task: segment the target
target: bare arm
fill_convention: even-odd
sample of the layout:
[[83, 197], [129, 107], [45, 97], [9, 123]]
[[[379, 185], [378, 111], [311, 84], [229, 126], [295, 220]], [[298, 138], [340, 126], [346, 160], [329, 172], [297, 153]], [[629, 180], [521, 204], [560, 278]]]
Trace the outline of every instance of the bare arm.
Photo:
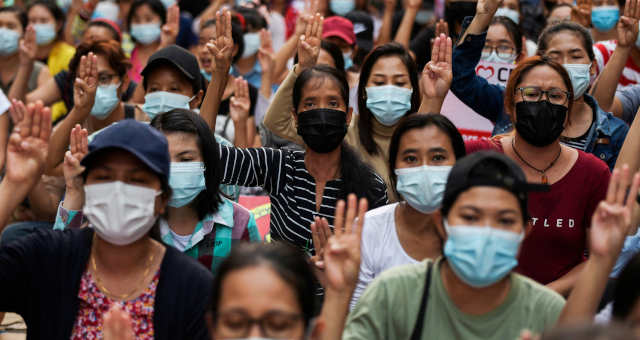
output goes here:
[[234, 124], [234, 146], [240, 148], [249, 148], [253, 140], [248, 137], [248, 125], [249, 113], [251, 102], [249, 97], [248, 82], [240, 77], [235, 80], [234, 85], [235, 90], [233, 95], [230, 99], [229, 114]]
[[629, 166], [631, 173], [640, 170], [640, 158], [637, 151], [640, 150], [640, 117], [636, 114], [631, 126], [628, 131], [616, 162], [615, 168], [621, 168], [624, 163]]
[[34, 26], [29, 25], [26, 30], [23, 38], [20, 42], [19, 61], [18, 70], [8, 94], [8, 98], [11, 99], [24, 100], [27, 92], [28, 82], [33, 69], [37, 49], [35, 31]]
[[401, 44], [403, 46], [408, 49], [411, 37], [411, 34], [417, 13], [421, 5], [421, 0], [409, 0], [406, 8], [401, 22], [395, 37], [394, 41]]
[[584, 268], [585, 268], [586, 262], [583, 262], [575, 267], [570, 271], [561, 277], [554, 281], [546, 285], [546, 287], [551, 289], [564, 296], [568, 296], [571, 291], [576, 284], [579, 277]]
[[435, 39], [432, 49], [431, 61], [427, 64], [423, 70], [420, 85], [422, 95], [422, 99], [419, 112], [424, 113], [440, 113], [442, 105], [451, 85], [452, 79], [452, 39], [442, 34]]
[[624, 14], [620, 19], [617, 26], [618, 40], [617, 45], [611, 57], [602, 71], [592, 88], [591, 93], [597, 101], [601, 107], [607, 111], [612, 111], [615, 94], [619, 79], [630, 55], [632, 47], [634, 46], [638, 32], [638, 21], [640, 18], [640, 6], [638, 6], [638, 0], [628, 0], [625, 5]]
[[375, 43], [376, 46], [384, 44], [390, 42], [392, 38], [392, 32], [391, 34], [392, 29], [393, 17], [395, 11], [397, 0], [385, 0], [385, 6], [382, 21], [378, 38]]
[[293, 35], [290, 37], [275, 55], [274, 62], [274, 69], [273, 74], [275, 78], [281, 75], [286, 73], [286, 69], [287, 61], [294, 56], [300, 37], [304, 34], [306, 27], [314, 16], [301, 13], [296, 23], [296, 28]]
[[472, 21], [462, 37], [459, 39], [459, 43], [463, 42], [467, 35], [477, 35], [487, 31], [491, 21], [493, 18], [500, 2], [499, 0], [479, 0], [477, 4], [476, 13]]
[[260, 93], [264, 98], [269, 99], [272, 93], [272, 89], [275, 60], [272, 44], [271, 36], [267, 30], [263, 29], [260, 32], [260, 36], [261, 46], [258, 52], [258, 58], [262, 71]]
[[231, 63], [233, 47], [233, 41], [231, 33], [231, 15], [228, 10], [224, 10], [216, 14], [216, 39], [209, 42], [206, 46], [215, 59], [215, 66], [212, 76], [212, 80], [209, 84], [205, 97], [201, 106], [201, 115], [205, 120], [211, 129], [215, 131], [215, 124], [222, 96], [228, 80], [228, 74]]
[[8, 140], [9, 130], [9, 112], [0, 115], [0, 172], [4, 168], [5, 162], [7, 144]]

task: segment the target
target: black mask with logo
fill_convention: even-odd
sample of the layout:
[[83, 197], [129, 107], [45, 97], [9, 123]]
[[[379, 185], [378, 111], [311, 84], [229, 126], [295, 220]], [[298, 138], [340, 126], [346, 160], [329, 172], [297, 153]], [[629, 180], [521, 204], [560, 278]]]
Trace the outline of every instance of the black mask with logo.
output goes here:
[[342, 142], [347, 132], [346, 113], [343, 111], [323, 108], [321, 109], [314, 109], [298, 113], [298, 125], [297, 132], [303, 139], [306, 145], [312, 150], [318, 153], [327, 153], [336, 149]]
[[568, 108], [561, 105], [553, 104], [546, 100], [534, 102], [523, 101], [516, 104], [516, 121], [515, 128], [518, 133], [525, 141], [534, 146], [539, 147], [543, 147], [549, 145], [559, 138], [564, 129], [564, 122], [567, 116]]

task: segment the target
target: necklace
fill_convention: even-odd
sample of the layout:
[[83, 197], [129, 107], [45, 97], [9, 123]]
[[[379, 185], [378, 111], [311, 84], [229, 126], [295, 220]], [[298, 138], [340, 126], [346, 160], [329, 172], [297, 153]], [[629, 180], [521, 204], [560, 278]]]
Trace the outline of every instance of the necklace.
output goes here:
[[[128, 293], [124, 294], [114, 294], [108, 289], [104, 285], [100, 279], [96, 264], [95, 257], [95, 250], [92, 250], [92, 254], [91, 258], [92, 262], [92, 267], [95, 274], [94, 276], [96, 285], [100, 290], [109, 295], [117, 298], [121, 300], [126, 300], [126, 298], [132, 296], [138, 289], [137, 284], [135, 288]], [[142, 282], [147, 277], [152, 263], [155, 256], [152, 250], [152, 254], [149, 257], [149, 259], [141, 280]]]
[[514, 140], [515, 142], [515, 137], [513, 137], [511, 143], [513, 151], [522, 162], [532, 169], [540, 173], [541, 175], [541, 183], [544, 184], [548, 184], [548, 178], [546, 174], [546, 170], [547, 171], [554, 166], [556, 162], [559, 158], [561, 154], [562, 148], [559, 149], [558, 153], [554, 159], [547, 167], [543, 169], [539, 169], [533, 166], [528, 162], [520, 155], [515, 147]]

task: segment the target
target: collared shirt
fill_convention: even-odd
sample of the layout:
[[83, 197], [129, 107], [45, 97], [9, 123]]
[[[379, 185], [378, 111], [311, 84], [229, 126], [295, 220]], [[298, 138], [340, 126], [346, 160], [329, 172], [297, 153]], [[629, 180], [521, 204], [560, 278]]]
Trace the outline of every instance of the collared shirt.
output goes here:
[[230, 74], [236, 77], [242, 76], [247, 82], [256, 88], [260, 90], [261, 84], [262, 70], [259, 62], [256, 59], [256, 62], [251, 70], [245, 74], [241, 74], [233, 65], [230, 69]]
[[[249, 211], [238, 204], [223, 197], [220, 205], [216, 214], [206, 216], [203, 220], [199, 221], [191, 236], [185, 249], [178, 249], [188, 255], [196, 259], [214, 273], [218, 265], [229, 253], [233, 244], [239, 241], [262, 242], [254, 216]], [[78, 228], [88, 223], [81, 211], [68, 210], [63, 207], [61, 202], [59, 206], [54, 229]], [[162, 240], [166, 244], [176, 247], [176, 243], [171, 234], [171, 230], [166, 220], [162, 218], [158, 221]]]

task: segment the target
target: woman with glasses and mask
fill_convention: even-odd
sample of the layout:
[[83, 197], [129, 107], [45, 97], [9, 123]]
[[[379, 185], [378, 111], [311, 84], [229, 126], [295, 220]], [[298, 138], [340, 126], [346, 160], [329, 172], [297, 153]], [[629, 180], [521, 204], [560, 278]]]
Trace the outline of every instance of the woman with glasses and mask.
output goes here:
[[[256, 148], [244, 149], [220, 146], [220, 163], [225, 166], [222, 183], [246, 186], [260, 186], [268, 192], [271, 200], [271, 234], [275, 240], [288, 242], [311, 253], [313, 249], [310, 226], [315, 216], [326, 217], [332, 225], [336, 202], [351, 192], [368, 199], [373, 207], [385, 205], [387, 201], [385, 184], [378, 175], [361, 161], [355, 152], [343, 142], [352, 113], [348, 106], [348, 85], [343, 72], [326, 66], [316, 66], [306, 70], [297, 78], [293, 88], [293, 116], [296, 121], [298, 133], [306, 144], [304, 151], [285, 149]], [[213, 77], [222, 81], [210, 83], [202, 108], [203, 118], [213, 127], [218, 106], [232, 57], [231, 16], [227, 10], [217, 14], [216, 23], [216, 39], [209, 42], [208, 47], [216, 59]], [[248, 116], [248, 107], [244, 116]]]
[[[605, 195], [610, 172], [605, 164], [594, 156], [561, 143], [561, 133], [566, 130], [571, 110], [576, 101], [571, 100], [573, 91], [568, 73], [562, 65], [543, 57], [531, 57], [520, 62], [512, 72], [505, 91], [505, 107], [515, 127], [512, 133], [491, 138], [466, 142], [467, 153], [485, 149], [496, 150], [505, 154], [519, 164], [530, 182], [549, 185], [549, 192], [531, 193], [528, 207], [531, 217], [530, 223], [532, 227], [524, 241], [520, 252], [518, 272], [532, 278], [566, 296], [571, 290], [582, 267], [588, 238], [588, 228], [595, 208]], [[436, 40], [437, 49], [447, 51], [431, 61], [427, 66], [424, 78], [423, 105], [430, 110], [439, 110], [452, 78], [450, 59], [451, 41], [442, 36]], [[439, 59], [447, 54], [449, 58]]]
[[527, 56], [526, 46], [523, 45], [523, 37], [518, 26], [509, 18], [504, 16], [497, 16], [493, 18], [487, 32], [487, 38], [482, 50], [481, 59], [482, 61], [498, 63], [507, 63], [511, 64], [515, 63]]
[[[561, 22], [548, 27], [541, 33], [538, 43], [538, 55], [548, 58], [563, 66], [569, 74], [573, 91], [571, 110], [568, 113], [568, 122], [561, 134], [561, 142], [565, 145], [594, 155], [603, 161], [612, 169], [614, 165], [628, 129], [623, 121], [602, 110], [594, 98], [586, 93], [597, 68], [592, 45], [592, 40], [588, 30], [577, 24], [570, 22]], [[463, 37], [453, 51], [453, 81], [450, 89], [459, 99], [472, 109], [495, 124], [493, 135], [512, 131], [513, 126], [506, 110], [505, 99], [508, 95], [503, 86], [490, 84], [475, 73], [475, 68], [482, 55], [482, 47], [487, 39], [487, 31], [499, 4], [498, 0], [482, 0], [478, 2], [477, 12], [472, 21], [465, 26], [466, 30]]]
[[[388, 165], [388, 149], [391, 136], [400, 119], [417, 111], [419, 106], [420, 96], [416, 66], [406, 49], [396, 43], [389, 43], [377, 47], [367, 56], [361, 67], [357, 93], [358, 113], [350, 124], [346, 137], [347, 143], [358, 151], [364, 159], [385, 181], [387, 187], [391, 187]], [[304, 142], [296, 133], [295, 121], [289, 113], [292, 107], [291, 98], [292, 85], [301, 72], [316, 64], [320, 47], [320, 30], [314, 29], [322, 25], [320, 16], [316, 15], [315, 21], [305, 36], [305, 40], [301, 40], [298, 45], [298, 54], [299, 62], [289, 74], [276, 93], [264, 119], [264, 125], [278, 136], [303, 146]], [[389, 192], [390, 200], [394, 202], [399, 201], [394, 192]]]

